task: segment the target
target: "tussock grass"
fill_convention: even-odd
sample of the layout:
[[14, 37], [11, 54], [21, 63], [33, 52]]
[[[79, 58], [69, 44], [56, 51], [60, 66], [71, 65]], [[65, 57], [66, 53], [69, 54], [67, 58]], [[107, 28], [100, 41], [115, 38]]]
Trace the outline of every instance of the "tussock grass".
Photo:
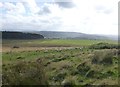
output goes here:
[[100, 64], [109, 65], [113, 63], [113, 53], [111, 51], [105, 50], [101, 50], [103, 51], [95, 51], [94, 54], [92, 61], [92, 63], [96, 64]]
[[19, 61], [14, 64], [4, 65], [3, 68], [3, 73], [2, 77], [3, 85], [47, 85], [48, 83], [47, 84], [47, 79], [44, 73], [44, 69], [42, 64], [41, 63], [37, 61], [38, 62], [34, 61], [35, 62], [28, 61], [30, 62], [23, 61]]
[[[60, 85], [65, 86], [69, 85], [73, 87], [77, 85], [85, 86], [96, 85], [103, 85], [105, 80], [105, 84], [110, 85], [108, 84], [113, 85], [117, 84], [118, 74], [118, 58], [117, 54], [120, 52], [116, 49], [90, 49], [86, 46], [103, 42], [104, 41], [100, 41], [94, 40], [96, 41], [84, 40], [57, 40], [33, 40], [29, 41], [30, 43], [26, 40], [27, 41], [23, 41], [19, 44], [18, 42], [15, 44], [21, 47], [13, 50], [18, 50], [25, 46], [34, 46], [39, 47], [44, 45], [45, 46], [54, 46], [54, 44], [56, 44], [55, 46], [63, 46], [67, 45], [68, 46], [72, 46], [71, 48], [67, 49], [57, 48], [53, 49], [49, 49], [49, 47], [42, 50], [36, 49], [38, 50], [29, 50], [19, 51], [3, 52], [3, 57], [2, 55], [3, 61], [3, 84], [24, 84], [35, 85], [39, 84]], [[114, 43], [112, 42], [107, 42], [112, 44]], [[9, 42], [12, 43], [12, 41]]]

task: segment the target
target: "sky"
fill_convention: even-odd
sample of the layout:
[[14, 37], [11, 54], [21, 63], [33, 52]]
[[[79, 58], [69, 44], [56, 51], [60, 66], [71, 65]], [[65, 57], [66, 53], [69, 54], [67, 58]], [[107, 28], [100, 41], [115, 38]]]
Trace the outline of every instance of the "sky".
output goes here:
[[0, 28], [3, 32], [4, 30], [7, 31], [51, 31], [78, 32], [89, 34], [95, 34], [114, 35], [118, 35], [118, 4], [119, 0], [0, 0]]

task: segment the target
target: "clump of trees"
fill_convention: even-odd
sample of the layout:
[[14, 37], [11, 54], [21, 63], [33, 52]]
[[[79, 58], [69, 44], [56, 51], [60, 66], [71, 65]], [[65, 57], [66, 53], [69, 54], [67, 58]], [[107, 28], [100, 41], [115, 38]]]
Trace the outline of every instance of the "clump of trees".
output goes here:
[[43, 36], [38, 34], [30, 33], [16, 32], [12, 32], [8, 31], [10, 32], [6, 31], [2, 31], [2, 39], [43, 39], [45, 37]]

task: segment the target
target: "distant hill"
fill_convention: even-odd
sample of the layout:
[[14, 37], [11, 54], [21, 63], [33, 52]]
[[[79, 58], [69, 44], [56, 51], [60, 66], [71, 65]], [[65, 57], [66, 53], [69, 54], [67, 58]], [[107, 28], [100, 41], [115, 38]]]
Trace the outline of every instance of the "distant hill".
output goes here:
[[52, 38], [65, 39], [107, 39], [116, 40], [116, 36], [115, 38], [113, 38], [109, 36], [99, 35], [88, 34], [73, 32], [64, 32], [50, 31], [36, 31], [38, 32], [34, 32], [34, 33], [43, 35], [45, 38]]
[[43, 39], [45, 37], [41, 35], [40, 34], [30, 33], [17, 32], [11, 31], [2, 31], [2, 39]]
[[119, 40], [120, 38], [116, 35], [107, 35], [105, 36], [113, 40]]
[[89, 39], [93, 40], [94, 39], [95, 40], [100, 39], [104, 39], [102, 40], [107, 39], [114, 40], [118, 40], [118, 36], [108, 35], [101, 35], [87, 34], [75, 32], [65, 32], [51, 31], [25, 31], [21, 32], [9, 31], [2, 31], [2, 38], [5, 39], [41, 39], [45, 38], [50, 39]]

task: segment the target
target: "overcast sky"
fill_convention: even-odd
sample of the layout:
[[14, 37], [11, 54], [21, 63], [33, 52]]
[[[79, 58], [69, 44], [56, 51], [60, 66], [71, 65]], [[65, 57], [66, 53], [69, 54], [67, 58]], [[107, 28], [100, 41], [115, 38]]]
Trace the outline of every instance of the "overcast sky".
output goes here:
[[113, 35], [117, 35], [118, 33], [118, 1], [120, 0], [70, 0], [64, 1], [66, 0], [0, 0], [0, 29], [5, 30], [10, 30], [29, 31], [60, 31], [79, 32], [91, 34], [100, 34]]

